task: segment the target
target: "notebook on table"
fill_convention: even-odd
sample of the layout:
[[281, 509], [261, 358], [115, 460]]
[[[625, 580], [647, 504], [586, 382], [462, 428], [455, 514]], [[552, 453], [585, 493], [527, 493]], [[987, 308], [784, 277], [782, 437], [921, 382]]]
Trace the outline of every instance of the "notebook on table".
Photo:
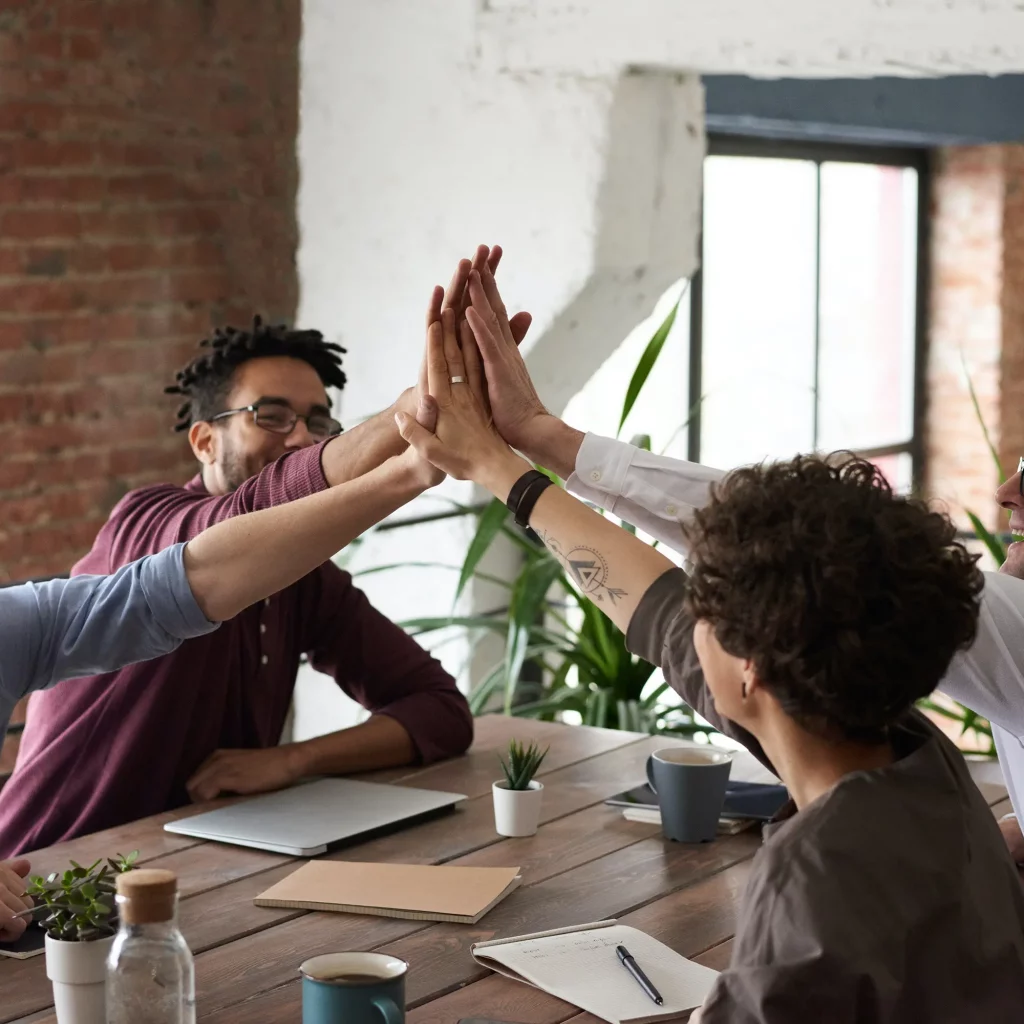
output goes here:
[[[718, 972], [688, 960], [644, 932], [611, 920], [474, 944], [471, 951], [478, 963], [512, 979], [523, 981], [613, 1024], [647, 1024], [680, 1018], [702, 1004], [713, 986]], [[661, 1007], [654, 1003], [617, 959], [616, 946], [624, 945], [665, 1001]]]
[[356, 913], [397, 918], [473, 924], [517, 887], [521, 880], [518, 867], [491, 867], [415, 865], [337, 861], [311, 861], [256, 897], [254, 903], [261, 906]]

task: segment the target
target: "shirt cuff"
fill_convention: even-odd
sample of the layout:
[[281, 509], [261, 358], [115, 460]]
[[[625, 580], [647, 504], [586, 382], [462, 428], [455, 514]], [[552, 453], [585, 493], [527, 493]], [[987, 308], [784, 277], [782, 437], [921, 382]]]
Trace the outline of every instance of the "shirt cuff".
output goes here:
[[566, 483], [567, 490], [592, 501], [613, 512], [615, 501], [621, 494], [636, 448], [630, 444], [590, 433], [587, 433], [577, 455], [574, 471]]
[[185, 543], [180, 543], [140, 560], [140, 582], [155, 620], [163, 630], [171, 636], [183, 640], [209, 633], [220, 625], [206, 618], [193, 595], [184, 566], [184, 555]]

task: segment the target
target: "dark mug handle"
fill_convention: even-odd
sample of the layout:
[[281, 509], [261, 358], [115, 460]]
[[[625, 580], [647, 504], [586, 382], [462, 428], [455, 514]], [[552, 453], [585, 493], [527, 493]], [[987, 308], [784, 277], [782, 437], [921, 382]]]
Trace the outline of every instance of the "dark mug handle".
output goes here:
[[646, 764], [646, 773], [649, 787], [657, 796], [657, 791], [654, 780], [653, 765], [654, 760], [653, 755], [648, 757]]

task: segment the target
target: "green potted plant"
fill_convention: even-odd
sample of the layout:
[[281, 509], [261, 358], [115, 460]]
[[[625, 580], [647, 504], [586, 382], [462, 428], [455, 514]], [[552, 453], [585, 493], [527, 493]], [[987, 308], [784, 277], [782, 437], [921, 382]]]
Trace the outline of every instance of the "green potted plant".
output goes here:
[[45, 931], [46, 969], [52, 984], [57, 1024], [106, 1024], [105, 985], [106, 962], [117, 928], [115, 896], [116, 875], [132, 869], [138, 856], [138, 850], [126, 856], [122, 855], [84, 867], [72, 860], [70, 869], [46, 877], [33, 876], [27, 891], [37, 904], [33, 917]]
[[546, 747], [542, 752], [534, 742], [526, 746], [513, 739], [508, 746], [507, 759], [498, 756], [505, 779], [494, 782], [492, 786], [496, 829], [500, 835], [511, 837], [529, 836], [535, 834], [538, 828], [543, 787], [534, 777], [548, 751]]

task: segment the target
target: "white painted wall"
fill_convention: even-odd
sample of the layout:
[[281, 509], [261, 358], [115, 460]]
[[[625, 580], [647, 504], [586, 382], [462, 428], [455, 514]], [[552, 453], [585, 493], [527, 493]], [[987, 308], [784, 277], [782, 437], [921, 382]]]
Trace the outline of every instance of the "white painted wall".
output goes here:
[[[423, 308], [433, 283], [445, 283], [456, 260], [479, 242], [501, 242], [508, 252], [499, 277], [510, 309], [529, 308], [536, 316], [528, 358], [544, 397], [561, 410], [672, 283], [695, 269], [702, 147], [701, 87], [693, 71], [822, 75], [947, 73], [1024, 70], [1024, 9], [1011, 0], [404, 0], [305, 0], [302, 48], [299, 220], [300, 323], [318, 327], [348, 346], [349, 385], [342, 408], [348, 422], [383, 408], [413, 381], [421, 347]], [[368, 579], [366, 589], [376, 604], [392, 616], [448, 610], [452, 574], [411, 571]], [[461, 559], [467, 538], [465, 523], [363, 550], [379, 560], [422, 553], [453, 564]], [[296, 709], [298, 734], [342, 725], [351, 716], [328, 688], [312, 699], [304, 680]], [[465, 652], [448, 650], [446, 661], [455, 670]], [[635, 66], [663, 70], [628, 73]]]
[[1016, 72], [1024, 69], [1024, 7], [1016, 0], [483, 0], [479, 25], [482, 60], [489, 66], [518, 72], [555, 69], [561, 73], [606, 74], [625, 65], [696, 69], [708, 73], [735, 73], [760, 76], [857, 77], [861, 76], [987, 74]]

